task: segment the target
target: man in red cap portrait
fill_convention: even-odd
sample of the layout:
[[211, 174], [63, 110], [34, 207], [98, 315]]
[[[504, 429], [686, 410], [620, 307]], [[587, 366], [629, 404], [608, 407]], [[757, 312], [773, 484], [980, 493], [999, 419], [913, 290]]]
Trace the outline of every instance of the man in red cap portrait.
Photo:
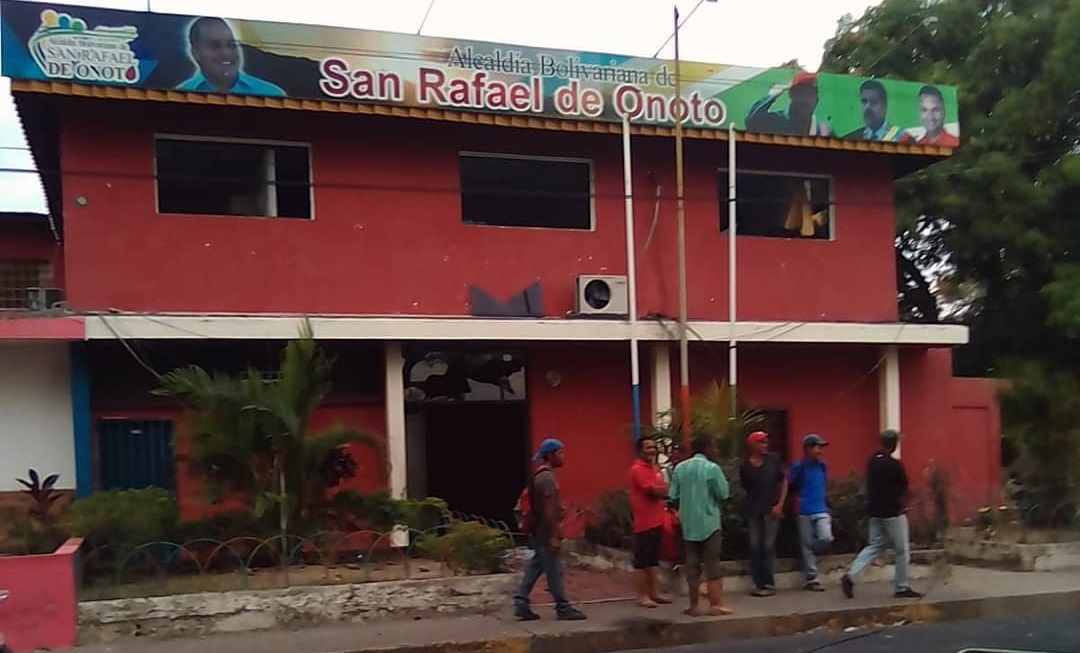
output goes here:
[[[809, 72], [798, 72], [793, 77], [790, 84], [774, 86], [766, 96], [757, 102], [750, 108], [745, 121], [747, 130], [752, 132], [793, 135], [832, 136], [832, 130], [827, 122], [818, 118], [815, 113], [819, 101], [817, 75]], [[777, 101], [786, 91], [789, 96], [789, 105], [787, 109], [775, 112], [770, 110]]]

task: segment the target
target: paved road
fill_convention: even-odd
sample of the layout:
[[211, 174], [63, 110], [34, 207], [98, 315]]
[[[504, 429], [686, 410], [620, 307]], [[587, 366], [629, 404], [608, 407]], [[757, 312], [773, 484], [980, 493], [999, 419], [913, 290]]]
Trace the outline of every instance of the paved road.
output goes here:
[[[1080, 612], [1072, 611], [1022, 619], [969, 621], [940, 624], [902, 626], [875, 631], [865, 630], [848, 633], [822, 633], [735, 642], [724, 642], [665, 649], [663, 653], [956, 653], [966, 648], [1008, 649], [1042, 653], [1080, 653]], [[648, 653], [661, 653], [654, 650]]]

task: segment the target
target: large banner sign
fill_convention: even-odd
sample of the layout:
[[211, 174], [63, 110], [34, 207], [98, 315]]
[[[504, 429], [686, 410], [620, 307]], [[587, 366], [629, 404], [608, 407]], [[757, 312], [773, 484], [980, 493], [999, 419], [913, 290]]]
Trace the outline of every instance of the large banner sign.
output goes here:
[[672, 125], [680, 117], [687, 128], [724, 129], [732, 122], [740, 129], [755, 132], [956, 146], [959, 134], [955, 88], [889, 80], [688, 62], [681, 63], [681, 98], [674, 97], [675, 64], [671, 61], [606, 54], [581, 53], [331, 27], [229, 19], [213, 16], [185, 16], [11, 1], [0, 6], [3, 76], [20, 79], [285, 98], [333, 100], [601, 121], [622, 121], [626, 116], [635, 124]]

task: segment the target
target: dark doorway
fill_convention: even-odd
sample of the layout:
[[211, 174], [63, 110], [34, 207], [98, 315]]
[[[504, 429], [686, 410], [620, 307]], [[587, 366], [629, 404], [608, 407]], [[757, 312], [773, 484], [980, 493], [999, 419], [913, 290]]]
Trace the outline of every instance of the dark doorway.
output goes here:
[[512, 527], [512, 510], [518, 495], [527, 481], [529, 448], [529, 417], [523, 352], [515, 349], [418, 343], [405, 349], [406, 435], [409, 464], [409, 494], [414, 497], [432, 496], [445, 500], [453, 512], [500, 522]]
[[426, 458], [428, 494], [444, 499], [454, 511], [501, 521], [512, 526], [512, 507], [526, 481], [526, 461], [529, 454], [527, 427], [527, 405], [523, 402], [482, 402], [484, 403], [432, 404], [423, 407], [426, 414]]
[[121, 490], [157, 487], [173, 491], [175, 484], [175, 460], [173, 446], [173, 422], [168, 420], [101, 419], [98, 423], [98, 446], [100, 454], [99, 471], [100, 490]]

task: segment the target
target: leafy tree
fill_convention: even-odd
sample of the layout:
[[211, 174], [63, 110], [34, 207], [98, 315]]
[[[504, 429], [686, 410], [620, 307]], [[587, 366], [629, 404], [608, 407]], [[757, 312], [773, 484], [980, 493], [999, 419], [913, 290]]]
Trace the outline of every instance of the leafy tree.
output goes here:
[[[1075, 334], [1080, 327], [1080, 277], [1076, 258], [1080, 240], [1080, 43], [1080, 3], [1069, 0], [887, 0], [858, 19], [842, 18], [836, 36], [828, 42], [822, 68], [827, 71], [957, 85], [964, 142], [952, 157], [902, 179], [896, 184], [898, 281], [902, 308], [906, 318], [934, 322], [942, 315], [937, 303], [947, 294], [962, 301], [955, 316], [972, 326], [972, 344], [957, 353], [961, 373], [991, 373], [1008, 358], [1043, 359], [1075, 366], [1080, 360]], [[927, 279], [927, 270], [947, 266], [948, 274], [938, 285]]]
[[[962, 144], [953, 156], [899, 180], [896, 185], [898, 291], [905, 320], [936, 321], [951, 303], [951, 317], [971, 326], [971, 343], [957, 351], [956, 362], [959, 373], [1012, 376], [1012, 388], [1001, 395], [1004, 423], [1011, 447], [1021, 452], [1015, 470], [1027, 488], [1026, 505], [1046, 523], [1058, 523], [1077, 507], [1076, 453], [1080, 450], [1080, 200], [1080, 4], [1072, 0], [886, 0], [859, 19], [841, 18], [836, 36], [828, 42], [822, 68], [827, 71], [955, 85], [959, 90]], [[946, 269], [944, 277], [932, 283], [928, 271]]]
[[[733, 414], [733, 399], [731, 387], [726, 380], [718, 381], [713, 380], [702, 392], [691, 398], [690, 413], [691, 430], [711, 435], [716, 443], [716, 456], [718, 460], [727, 460], [737, 455], [740, 441], [753, 430], [765, 424], [765, 415], [751, 407], [735, 406]], [[658, 440], [661, 449], [662, 465], [668, 463], [673, 445], [677, 443], [687, 444], [688, 437], [681, 432], [682, 421], [677, 410], [673, 408], [660, 416], [659, 425], [650, 431], [649, 436]]]
[[309, 324], [304, 325], [299, 338], [286, 344], [277, 373], [268, 378], [252, 368], [238, 377], [212, 372], [197, 366], [180, 367], [163, 376], [155, 394], [177, 398], [190, 410], [191, 468], [208, 480], [216, 499], [226, 494], [240, 494], [251, 499], [255, 515], [260, 518], [276, 506], [281, 518], [281, 528], [318, 526], [330, 504], [329, 490], [355, 475], [356, 464], [348, 451], [348, 445], [359, 444], [378, 450], [376, 438], [339, 424], [315, 434], [311, 429], [312, 416], [330, 390], [330, 377], [334, 362], [315, 344]]

